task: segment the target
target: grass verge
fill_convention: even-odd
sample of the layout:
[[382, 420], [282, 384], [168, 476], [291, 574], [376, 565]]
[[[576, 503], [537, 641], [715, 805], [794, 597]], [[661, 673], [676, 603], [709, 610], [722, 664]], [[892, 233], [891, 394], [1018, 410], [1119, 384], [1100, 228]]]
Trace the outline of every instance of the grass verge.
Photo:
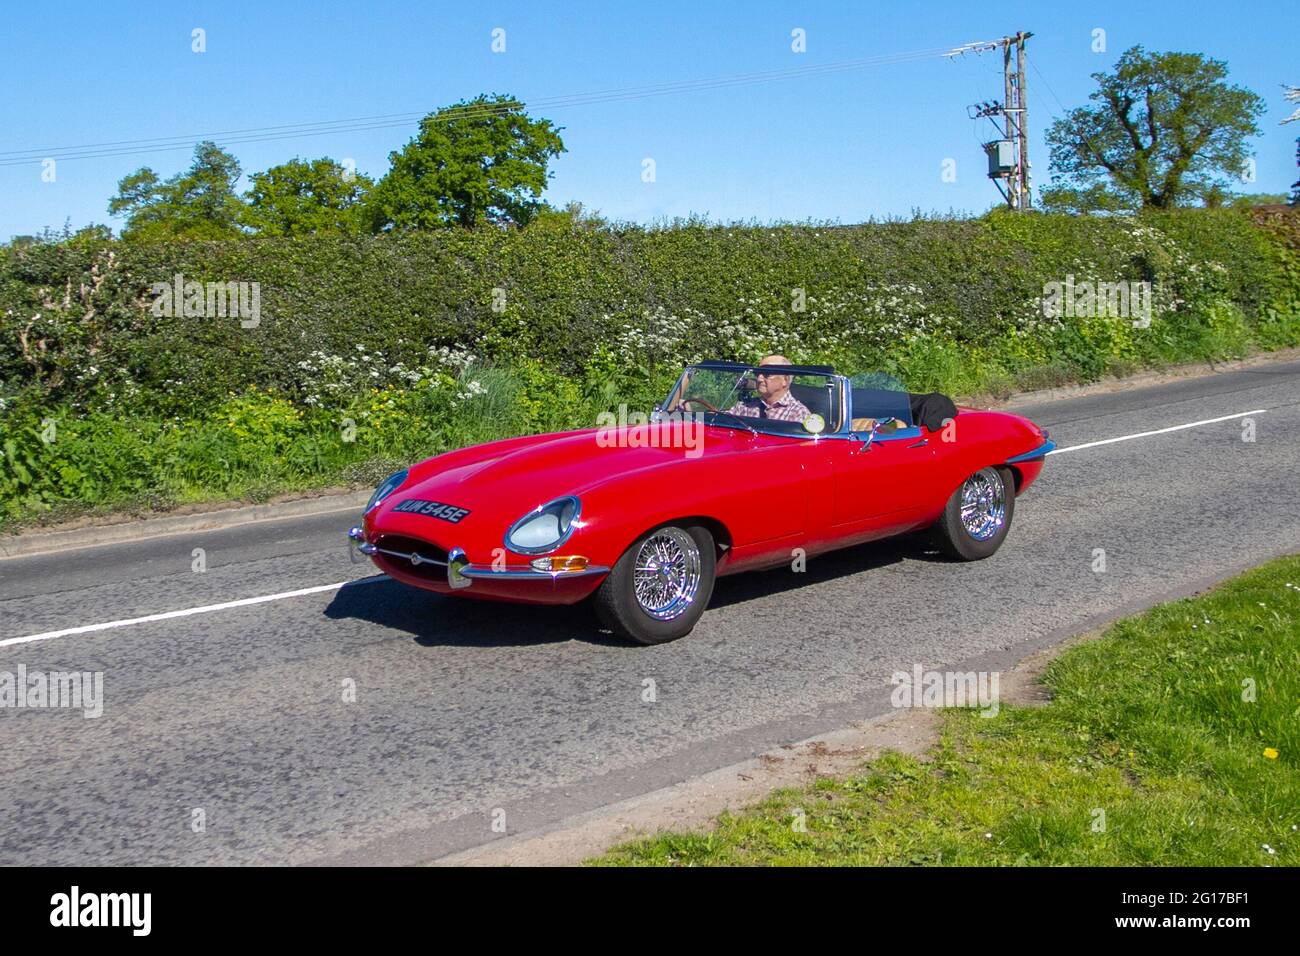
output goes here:
[[1043, 679], [1053, 698], [1046, 706], [1002, 706], [994, 718], [969, 710], [945, 710], [941, 738], [926, 761], [888, 753], [853, 775], [777, 792], [752, 809], [722, 816], [709, 833], [669, 833], [618, 846], [591, 863], [599, 865], [1051, 865], [1146, 866], [1297, 865], [1300, 853], [1300, 555], [1267, 564], [1198, 597], [1173, 602], [1111, 625], [1099, 639], [1069, 649], [1048, 666]]

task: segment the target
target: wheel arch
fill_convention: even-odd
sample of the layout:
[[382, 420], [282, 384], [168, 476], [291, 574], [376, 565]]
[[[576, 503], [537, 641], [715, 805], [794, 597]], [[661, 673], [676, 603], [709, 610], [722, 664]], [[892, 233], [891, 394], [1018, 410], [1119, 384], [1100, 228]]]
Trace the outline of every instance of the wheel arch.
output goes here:
[[643, 528], [631, 540], [635, 541], [652, 530], [668, 525], [676, 525], [683, 526], [698, 525], [708, 529], [714, 540], [715, 559], [720, 563], [733, 544], [732, 536], [725, 523], [713, 516], [696, 514], [670, 517], [659, 520]]

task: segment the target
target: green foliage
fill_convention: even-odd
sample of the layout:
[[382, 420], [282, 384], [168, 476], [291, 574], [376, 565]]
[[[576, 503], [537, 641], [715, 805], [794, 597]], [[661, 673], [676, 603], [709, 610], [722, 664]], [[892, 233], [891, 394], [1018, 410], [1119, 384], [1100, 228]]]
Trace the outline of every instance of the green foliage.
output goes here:
[[[391, 168], [379, 184], [331, 159], [292, 160], [253, 175], [246, 196], [235, 192], [241, 169], [235, 157], [208, 141], [197, 144], [191, 168], [164, 181], [147, 166], [121, 179], [108, 212], [127, 217], [122, 237], [129, 240], [235, 239], [249, 231], [268, 237], [347, 234], [450, 226], [524, 225], [541, 216], [550, 229], [598, 229], [604, 222], [575, 203], [563, 210], [551, 209], [539, 199], [549, 180], [548, 162], [565, 150], [558, 129], [549, 121], [530, 118], [519, 101], [507, 96], [482, 96], [431, 113], [421, 121], [419, 132], [403, 149], [390, 154]], [[22, 237], [14, 246], [40, 242], [38, 237]]]
[[308, 161], [296, 159], [250, 176], [251, 186], [246, 196], [247, 206], [243, 214], [243, 222], [259, 234], [266, 236], [299, 236], [317, 233], [360, 233], [366, 225], [364, 218], [364, 202], [374, 181], [327, 157]]
[[[1139, 217], [995, 216], [973, 221], [923, 219], [848, 227], [729, 228], [692, 223], [662, 230], [599, 227], [583, 216], [545, 217], [523, 229], [476, 228], [380, 235], [246, 237], [237, 242], [131, 242], [81, 234], [0, 246], [0, 439], [16, 443], [0, 472], [0, 509], [11, 517], [65, 504], [189, 500], [344, 481], [378, 461], [407, 461], [490, 437], [595, 425], [596, 413], [624, 403], [644, 411], [663, 397], [682, 363], [708, 357], [754, 361], [772, 351], [854, 373], [882, 368], [914, 388], [970, 394], [1093, 380], [1110, 372], [1300, 344], [1300, 216], [1267, 206], [1251, 210], [1180, 210]], [[1149, 329], [1125, 317], [1049, 318], [1041, 307], [1045, 284], [1071, 276], [1092, 281], [1148, 281], [1154, 289]], [[153, 315], [151, 285], [179, 274], [198, 282], [258, 282], [262, 322], [244, 329], [237, 319]], [[36, 433], [49, 417], [58, 421], [58, 441], [47, 447]], [[355, 424], [354, 442], [343, 440], [345, 419]]]
[[1252, 194], [1242, 194], [1226, 197], [1226, 204], [1239, 209], [1247, 209], [1260, 206], [1285, 204], [1289, 199], [1286, 193], [1254, 193]]
[[1249, 157], [1246, 140], [1259, 134], [1257, 119], [1266, 110], [1262, 99], [1247, 89], [1227, 84], [1227, 64], [1198, 54], [1170, 53], [1148, 54], [1138, 45], [1122, 54], [1113, 73], [1092, 74], [1099, 87], [1090, 97], [1097, 105], [1077, 108], [1055, 121], [1046, 133], [1054, 173], [1053, 186], [1041, 196], [1047, 209], [1085, 211], [1175, 207], [1201, 202], [1220, 203], [1231, 178], [1239, 178]]
[[193, 162], [189, 169], [162, 182], [150, 168], [145, 167], [123, 178], [118, 185], [118, 195], [109, 202], [108, 211], [114, 215], [125, 215], [128, 220], [122, 235], [127, 238], [151, 240], [172, 239], [215, 239], [236, 238], [242, 234], [239, 225], [243, 212], [243, 202], [235, 190], [241, 171], [237, 159], [208, 140], [196, 145]]
[[519, 369], [479, 365], [434, 372], [398, 387], [354, 389], [327, 407], [295, 403], [271, 390], [253, 387], [230, 395], [189, 420], [165, 419], [137, 411], [75, 411], [68, 405], [45, 410], [25, 403], [6, 412], [0, 449], [0, 512], [10, 522], [28, 522], [52, 508], [64, 516], [72, 504], [103, 509], [131, 507], [141, 500], [167, 503], [255, 496], [359, 480], [367, 483], [397, 467], [456, 447], [525, 433], [594, 423], [597, 412], [574, 381], [529, 362]]
[[565, 150], [557, 130], [549, 120], [534, 120], [523, 111], [523, 104], [510, 96], [482, 96], [438, 110], [422, 119], [419, 132], [403, 149], [390, 154], [391, 168], [372, 193], [370, 202], [373, 226], [377, 229], [428, 229], [448, 225], [471, 227], [485, 223], [526, 224], [541, 209], [540, 197], [548, 181], [547, 162]]

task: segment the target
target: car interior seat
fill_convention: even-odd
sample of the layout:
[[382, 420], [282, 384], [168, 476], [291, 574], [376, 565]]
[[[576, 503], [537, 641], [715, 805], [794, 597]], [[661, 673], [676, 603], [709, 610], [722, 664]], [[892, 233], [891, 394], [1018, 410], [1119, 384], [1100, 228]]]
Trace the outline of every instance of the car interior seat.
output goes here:
[[792, 383], [790, 387], [791, 394], [808, 408], [811, 413], [819, 415], [826, 421], [828, 429], [833, 429], [837, 426], [836, 418], [831, 409], [834, 384], [829, 382], [823, 386]]

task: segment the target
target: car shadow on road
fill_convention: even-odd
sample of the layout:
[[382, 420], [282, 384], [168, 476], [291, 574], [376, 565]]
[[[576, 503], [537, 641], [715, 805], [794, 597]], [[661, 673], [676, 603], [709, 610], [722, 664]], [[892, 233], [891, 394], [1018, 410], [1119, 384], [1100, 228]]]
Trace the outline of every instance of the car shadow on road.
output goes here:
[[[601, 646], [629, 648], [637, 647], [614, 636], [599, 625], [589, 604], [539, 607], [449, 597], [420, 590], [387, 578], [374, 577], [340, 588], [324, 612], [329, 619], [354, 619], [409, 633], [420, 646], [509, 647], [546, 644], [578, 640]], [[709, 607], [718, 608], [779, 594], [896, 564], [904, 560], [944, 561], [924, 536], [908, 535], [837, 551], [809, 559], [803, 572], [794, 572], [790, 566], [723, 577], [717, 580]]]
[[538, 607], [449, 597], [421, 590], [384, 577], [340, 588], [324, 612], [329, 619], [354, 619], [409, 633], [421, 646], [512, 647], [578, 640], [605, 646], [628, 646], [600, 628], [589, 605]]
[[899, 563], [904, 560], [939, 561], [946, 560], [924, 535], [905, 535], [831, 552], [807, 559], [805, 570], [793, 571], [793, 562], [773, 569], [726, 576], [717, 580], [710, 604], [711, 608], [723, 607], [820, 584]]

